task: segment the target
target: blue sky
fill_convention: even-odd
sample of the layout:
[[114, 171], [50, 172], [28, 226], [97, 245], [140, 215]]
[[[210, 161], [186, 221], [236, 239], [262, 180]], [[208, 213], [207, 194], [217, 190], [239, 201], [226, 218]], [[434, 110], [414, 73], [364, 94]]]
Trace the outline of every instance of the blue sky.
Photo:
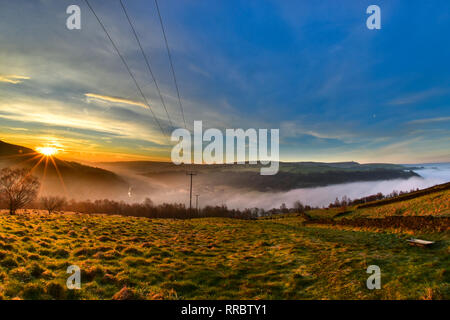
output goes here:
[[[172, 53], [188, 127], [196, 120], [203, 120], [204, 127], [224, 128], [280, 128], [280, 160], [291, 161], [343, 161], [412, 163], [450, 161], [450, 42], [450, 3], [446, 1], [205, 1], [160, 0], [160, 7]], [[83, 1], [3, 1], [0, 6], [0, 133], [4, 140], [33, 147], [44, 144], [58, 144], [67, 158], [89, 160], [169, 159], [170, 147], [142, 102], [130, 78], [94, 17]], [[154, 71], [175, 126], [183, 125], [159, 23], [153, 1], [124, 0]], [[90, 0], [130, 65], [160, 121], [170, 131], [165, 113], [118, 1]], [[67, 30], [65, 10], [72, 3], [81, 7], [82, 30]], [[381, 30], [369, 30], [366, 26], [366, 7], [376, 3], [381, 9]]]

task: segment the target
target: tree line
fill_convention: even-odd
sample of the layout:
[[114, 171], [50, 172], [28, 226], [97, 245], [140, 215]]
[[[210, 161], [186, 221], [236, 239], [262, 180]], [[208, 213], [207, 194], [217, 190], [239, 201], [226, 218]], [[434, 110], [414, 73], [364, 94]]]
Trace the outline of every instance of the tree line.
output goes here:
[[148, 198], [141, 203], [127, 203], [123, 201], [117, 201], [106, 199], [93, 201], [89, 200], [78, 201], [73, 199], [69, 201], [62, 197], [54, 196], [38, 197], [40, 183], [38, 179], [31, 174], [31, 172], [25, 169], [15, 169], [5, 168], [0, 171], [0, 208], [7, 209], [11, 215], [15, 214], [17, 210], [22, 208], [46, 210], [49, 214], [60, 211], [68, 211], [78, 213], [86, 213], [91, 214], [95, 213], [154, 218], [177, 218], [182, 219], [186, 218], [207, 217], [224, 217], [244, 219], [254, 219], [265, 212], [261, 209], [256, 208], [240, 210], [236, 209], [229, 209], [226, 205], [218, 206], [207, 206], [197, 210], [186, 208], [185, 204], [175, 203], [165, 203], [156, 205]]
[[[49, 214], [59, 211], [66, 211], [91, 214], [95, 213], [154, 218], [175, 218], [179, 219], [209, 217], [223, 217], [243, 219], [254, 219], [259, 217], [282, 213], [298, 213], [306, 219], [310, 219], [306, 212], [314, 208], [296, 200], [291, 208], [284, 203], [279, 207], [267, 211], [261, 208], [231, 209], [224, 205], [218, 206], [208, 206], [198, 209], [190, 209], [180, 203], [166, 203], [155, 205], [150, 198], [146, 198], [142, 203], [129, 203], [107, 199], [99, 200], [86, 200], [78, 201], [73, 199], [68, 201], [64, 198], [55, 196], [38, 197], [40, 186], [40, 181], [25, 169], [15, 169], [5, 168], [0, 171], [0, 208], [8, 209], [10, 214], [15, 214], [19, 208], [29, 208], [46, 210]], [[366, 203], [378, 200], [394, 198], [408, 192], [394, 191], [386, 196], [381, 193], [353, 200], [344, 195], [340, 201], [337, 197], [335, 202], [329, 204], [328, 208], [344, 207]]]
[[384, 195], [383, 193], [379, 192], [375, 194], [353, 200], [345, 195], [340, 199], [336, 197], [335, 201], [329, 204], [328, 208], [336, 208], [349, 206], [363, 204], [379, 200], [395, 198], [402, 195], [418, 191], [420, 189], [412, 189], [408, 192], [404, 191], [397, 191], [395, 190], [388, 194]]

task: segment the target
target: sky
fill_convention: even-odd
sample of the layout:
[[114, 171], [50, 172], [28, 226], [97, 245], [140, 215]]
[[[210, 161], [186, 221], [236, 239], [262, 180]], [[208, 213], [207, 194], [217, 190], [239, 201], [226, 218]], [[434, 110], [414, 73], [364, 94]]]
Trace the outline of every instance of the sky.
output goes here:
[[[450, 162], [450, 1], [278, 1], [160, 0], [159, 4], [176, 74], [187, 127], [192, 129], [194, 120], [202, 120], [204, 128], [280, 129], [280, 161], [341, 161], [412, 163]], [[172, 144], [159, 128], [105, 34], [84, 1], [65, 0], [4, 1], [0, 1], [0, 140], [33, 148], [50, 145], [60, 149], [60, 157], [82, 161], [155, 160], [169, 161]], [[166, 104], [173, 126], [169, 122], [132, 32], [118, 1], [89, 0], [129, 65], [165, 132], [184, 126], [162, 33], [154, 1], [123, 0], [147, 55]], [[73, 3], [81, 7], [81, 30], [68, 30], [66, 8]], [[368, 30], [366, 8], [373, 3], [381, 8], [381, 30]]]

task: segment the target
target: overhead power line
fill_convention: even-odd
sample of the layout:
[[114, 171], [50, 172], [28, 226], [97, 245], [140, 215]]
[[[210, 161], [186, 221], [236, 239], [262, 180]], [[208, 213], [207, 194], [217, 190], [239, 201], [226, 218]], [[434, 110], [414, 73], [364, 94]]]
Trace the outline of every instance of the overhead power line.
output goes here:
[[171, 127], [173, 127], [173, 125], [166, 106], [160, 90], [156, 79], [153, 72], [146, 54], [142, 46], [136, 31], [132, 22], [122, 1], [123, 0], [119, 0], [123, 11], [128, 21], [133, 32], [135, 38], [138, 44], [147, 66], [147, 68], [154, 82], [162, 104], [164, 108], [168, 118]]
[[158, 125], [161, 131], [166, 138], [167, 136], [162, 127], [155, 114], [149, 104], [142, 90], [132, 72], [126, 61], [120, 52], [114, 41], [113, 41], [106, 28], [93, 8], [90, 4], [88, 0], [84, 0], [89, 8], [96, 18], [115, 50], [128, 72], [134, 82], [135, 85], [143, 99], [145, 104], [151, 112], [155, 121]]
[[157, 0], [154, 0], [159, 18], [166, 47], [169, 60], [172, 73], [174, 81], [178, 99], [181, 112], [184, 124], [184, 126], [187, 130], [186, 123], [184, 113], [182, 105], [178, 86], [175, 72], [169, 47], [164, 27], [163, 21], [161, 16], [159, 7], [158, 2]]

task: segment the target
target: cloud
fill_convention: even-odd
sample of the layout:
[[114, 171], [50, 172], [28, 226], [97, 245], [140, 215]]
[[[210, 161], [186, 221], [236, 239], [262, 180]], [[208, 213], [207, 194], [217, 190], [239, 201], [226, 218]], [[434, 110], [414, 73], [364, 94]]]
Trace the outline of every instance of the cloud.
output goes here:
[[30, 77], [17, 75], [0, 75], [0, 82], [8, 83], [13, 84], [18, 84], [24, 82], [21, 80], [26, 80], [30, 79]]
[[148, 108], [146, 107], [148, 106], [143, 103], [123, 98], [103, 95], [91, 93], [86, 93], [85, 96], [89, 98], [92, 98], [100, 100], [105, 101], [122, 104], [124, 104], [142, 107], [143, 108]]
[[[390, 108], [376, 111], [377, 117], [371, 118], [379, 100], [402, 104], [445, 92], [442, 69], [433, 77], [423, 73], [424, 83], [415, 83], [420, 91], [404, 91], [412, 70], [385, 76], [372, 78], [374, 68], [384, 61], [390, 67], [397, 57], [404, 60], [401, 50], [394, 54], [388, 50], [374, 51], [366, 33], [357, 31], [352, 23], [337, 33], [332, 28], [336, 21], [347, 21], [347, 10], [340, 10], [338, 15], [326, 16], [332, 20], [320, 28], [311, 28], [326, 6], [299, 5], [303, 10], [297, 10], [286, 4], [279, 10], [267, 10], [267, 4], [259, 8], [243, 6], [244, 10], [255, 10], [257, 21], [235, 20], [240, 28], [224, 28], [229, 13], [236, 8], [223, 3], [223, 12], [206, 2], [193, 5], [186, 2], [167, 17], [168, 31], [187, 125], [190, 130], [194, 120], [203, 120], [204, 128], [280, 128], [281, 147], [291, 159], [321, 159], [329, 161], [349, 156], [356, 160], [379, 158], [372, 148], [411, 136], [407, 129], [393, 124], [416, 119], [427, 105], [414, 105], [409, 115]], [[30, 140], [38, 130], [57, 130], [61, 137], [83, 131], [83, 138], [97, 140], [99, 148], [112, 148], [98, 137], [110, 136], [114, 147], [131, 153], [140, 151], [134, 140], [167, 145], [155, 123], [104, 33], [92, 14], [87, 15], [83, 26], [88, 32], [61, 32], [67, 17], [64, 10], [48, 1], [25, 2], [18, 1], [2, 7], [0, 59], [2, 63], [0, 79], [0, 127], [28, 127]], [[143, 2], [132, 11], [145, 51], [151, 53], [151, 63], [174, 127], [184, 125], [157, 16], [148, 20], [149, 4]], [[118, 4], [99, 7], [104, 22], [131, 69], [164, 129], [171, 129], [157, 91], [150, 78], [130, 29], [119, 27], [128, 24]], [[418, 156], [427, 147], [431, 156], [449, 144], [437, 141], [442, 134], [426, 131], [430, 139], [413, 150]], [[206, 30], [183, 23], [185, 14], [195, 14], [211, 19], [201, 22], [212, 26]], [[429, 117], [446, 117], [444, 105], [439, 105]], [[445, 52], [445, 42], [436, 42], [441, 45], [436, 52]], [[377, 141], [380, 135], [389, 136], [388, 141]], [[280, 12], [289, 14], [288, 26]], [[408, 154], [400, 160], [409, 162], [413, 155]], [[282, 42], [276, 35], [286, 30]], [[397, 153], [391, 148], [387, 156], [394, 157]], [[273, 28], [265, 30], [269, 17]], [[32, 81], [20, 76], [5, 75], [31, 75]], [[251, 27], [255, 32], [240, 32]], [[434, 122], [437, 127], [446, 122]], [[380, 74], [391, 73], [381, 69]], [[294, 123], [284, 126], [283, 121]], [[157, 151], [147, 150], [149, 155]], [[317, 38], [324, 39], [319, 45]], [[24, 13], [17, 17], [18, 10]], [[295, 24], [289, 31], [292, 20]], [[14, 85], [21, 82], [28, 85]]]
[[327, 132], [325, 129], [321, 128], [319, 130], [306, 128], [306, 126], [301, 123], [298, 123], [294, 121], [285, 121], [281, 123], [280, 129], [284, 137], [297, 137], [303, 135], [308, 135], [320, 139], [326, 139], [339, 140], [345, 142], [350, 140], [354, 135], [350, 133], [346, 132]]
[[438, 88], [434, 88], [432, 89], [420, 92], [406, 96], [401, 97], [390, 101], [389, 104], [394, 105], [398, 105], [411, 104], [419, 102], [426, 99], [446, 93], [448, 91]]
[[16, 131], [29, 131], [29, 129], [25, 128], [15, 127], [11, 127], [8, 129]]
[[212, 78], [211, 77], [210, 73], [191, 63], [191, 64], [188, 65], [188, 68], [192, 71], [201, 75], [204, 77], [208, 78]]
[[434, 118], [418, 119], [410, 121], [409, 120], [408, 124], [417, 124], [430, 123], [439, 122], [450, 121], [450, 117], [438, 117]]
[[3, 103], [0, 99], [0, 118], [21, 122], [20, 127], [25, 127], [24, 122], [28, 126], [35, 124], [40, 124], [46, 126], [57, 126], [63, 128], [67, 128], [83, 130], [91, 130], [94, 135], [99, 135], [115, 137], [119, 136], [125, 139], [137, 139], [152, 142], [158, 145], [166, 145], [169, 143], [165, 137], [161, 135], [157, 129], [147, 125], [152, 119], [144, 113], [140, 114], [133, 111], [119, 110], [105, 113], [100, 109], [90, 108], [88, 117], [83, 111], [83, 109], [77, 108], [73, 104], [61, 102], [57, 100], [33, 98], [35, 99], [23, 99], [9, 103]]

